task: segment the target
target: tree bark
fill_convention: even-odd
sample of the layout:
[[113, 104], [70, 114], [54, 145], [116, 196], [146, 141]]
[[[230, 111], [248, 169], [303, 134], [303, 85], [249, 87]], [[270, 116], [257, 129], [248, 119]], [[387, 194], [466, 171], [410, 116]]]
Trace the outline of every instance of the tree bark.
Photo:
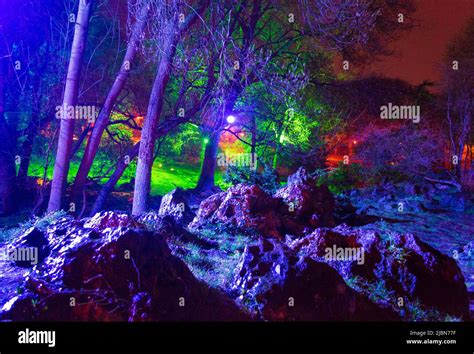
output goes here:
[[139, 42], [145, 26], [149, 8], [148, 6], [144, 5], [139, 16], [134, 24], [130, 38], [122, 64], [121, 68], [112, 86], [109, 91], [98, 116], [91, 134], [87, 142], [84, 154], [78, 171], [74, 183], [71, 194], [71, 201], [77, 203], [86, 184], [88, 175], [99, 147], [102, 135], [109, 122], [110, 115], [117, 99], [124, 86], [129, 75], [130, 66], [134, 59], [137, 52]]
[[208, 142], [205, 147], [204, 157], [199, 177], [198, 182], [195, 188], [196, 191], [202, 191], [214, 188], [215, 182], [215, 172], [217, 153], [218, 149], [218, 145], [220, 138], [220, 132], [218, 132], [207, 136]]
[[17, 181], [20, 188], [25, 184], [28, 173], [29, 166], [31, 161], [31, 155], [32, 153], [34, 140], [38, 129], [39, 122], [38, 115], [34, 112], [26, 130], [26, 138], [22, 145], [20, 154], [21, 160], [17, 176]]
[[[106, 200], [110, 194], [128, 166], [124, 158], [121, 158], [116, 165], [115, 170], [111, 176], [108, 180], [104, 185], [99, 193], [93, 206], [90, 214], [91, 216], [103, 209]], [[128, 161], [130, 162], [138, 155], [140, 143], [136, 143], [130, 150], [127, 155], [128, 157]]]
[[[64, 92], [63, 105], [68, 107], [76, 105], [79, 89], [79, 81], [82, 61], [85, 47], [92, 4], [93, 0], [80, 0], [70, 58], [65, 88]], [[61, 117], [57, 152], [55, 161], [51, 191], [48, 207], [48, 212], [56, 211], [61, 209], [66, 187], [70, 161], [74, 129], [74, 119], [69, 119], [66, 117]]]
[[201, 2], [201, 7], [187, 16], [183, 24], [179, 27], [178, 16], [174, 16], [167, 27], [168, 29], [168, 34], [164, 36], [160, 62], [150, 96], [146, 117], [141, 137], [135, 180], [132, 213], [134, 215], [138, 215], [146, 211], [148, 198], [150, 190], [151, 172], [154, 156], [154, 147], [157, 136], [156, 130], [163, 106], [164, 96], [164, 92], [168, 82], [170, 74], [171, 66], [176, 50], [176, 46], [180, 36], [184, 34], [197, 20], [209, 5], [209, 0], [205, 0]]
[[13, 133], [7, 124], [4, 114], [3, 107], [0, 107], [0, 215], [8, 215], [15, 211], [16, 207], [15, 201], [16, 177], [16, 172], [14, 156], [14, 148], [12, 140]]
[[16, 173], [14, 157], [14, 149], [13, 138], [15, 133], [7, 123], [5, 115], [5, 81], [8, 75], [8, 62], [6, 58], [7, 57], [2, 55], [7, 53], [2, 50], [0, 46], [0, 215], [8, 215], [15, 211], [15, 201]]
[[156, 137], [156, 130], [163, 105], [164, 97], [164, 92], [169, 79], [172, 60], [176, 50], [176, 33], [171, 33], [165, 40], [165, 44], [163, 50], [163, 56], [160, 62], [152, 89], [146, 117], [141, 136], [135, 182], [132, 212], [133, 215], [138, 215], [146, 211], [148, 198], [150, 190], [151, 172], [153, 161], [153, 154]]
[[223, 111], [217, 110], [217, 114], [222, 116], [217, 116], [215, 122], [215, 126], [208, 130], [214, 131], [207, 137], [209, 141], [206, 147], [200, 173], [197, 184], [195, 188], [196, 191], [202, 191], [210, 189], [214, 187], [215, 181], [214, 175], [215, 173], [216, 161], [219, 141], [222, 133], [222, 129], [226, 123], [225, 116], [231, 113], [241, 92], [241, 88], [237, 88], [233, 86], [228, 90], [232, 93], [228, 97], [228, 101], [225, 103]]

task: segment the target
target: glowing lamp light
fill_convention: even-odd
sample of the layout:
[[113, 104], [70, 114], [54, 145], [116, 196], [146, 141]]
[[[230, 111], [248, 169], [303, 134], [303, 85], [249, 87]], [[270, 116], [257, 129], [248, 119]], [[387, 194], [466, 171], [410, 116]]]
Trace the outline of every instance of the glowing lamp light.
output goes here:
[[356, 145], [357, 143], [357, 141], [355, 140], [353, 140], [353, 144]]
[[228, 115], [226, 119], [229, 124], [232, 124], [236, 121], [236, 117], [232, 115]]
[[208, 144], [209, 143], [209, 139], [208, 138], [204, 138], [203, 142], [205, 143], [203, 144]]

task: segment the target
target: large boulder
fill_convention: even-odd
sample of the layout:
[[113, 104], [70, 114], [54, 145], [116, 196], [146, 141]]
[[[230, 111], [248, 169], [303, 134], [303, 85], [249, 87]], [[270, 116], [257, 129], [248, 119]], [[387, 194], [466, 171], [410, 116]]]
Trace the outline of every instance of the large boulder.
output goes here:
[[231, 187], [225, 192], [215, 194], [202, 201], [196, 216], [189, 226], [194, 229], [207, 224], [221, 224], [246, 232], [250, 230], [264, 237], [284, 239], [286, 234], [301, 236], [312, 231], [317, 227], [328, 226], [334, 226], [334, 198], [326, 186], [317, 187], [314, 179], [311, 179], [304, 169], [300, 168], [296, 173], [288, 178], [288, 184], [276, 192], [274, 196], [268, 194], [256, 185], [239, 184]]
[[[73, 221], [65, 232], [55, 233], [67, 225], [67, 220], [60, 220], [61, 227], [54, 225], [46, 231], [51, 252], [42, 264], [36, 266], [23, 285], [24, 294], [14, 297], [3, 306], [3, 319], [28, 320], [71, 320], [80, 321], [95, 320], [99, 321], [118, 320], [124, 321], [193, 320], [244, 320], [249, 318], [239, 310], [232, 300], [197, 280], [185, 264], [178, 258], [172, 255], [165, 239], [161, 234], [141, 229], [119, 226], [102, 229], [92, 220], [104, 220], [105, 215], [98, 215], [82, 224]], [[113, 217], [109, 212], [106, 217], [110, 220], [123, 219], [117, 215]], [[85, 228], [86, 224], [95, 228]]]
[[316, 261], [325, 262], [335, 269], [348, 281], [358, 280], [358, 285], [362, 284], [368, 292], [374, 291], [372, 285], [376, 286], [379, 291], [383, 291], [382, 297], [389, 296], [388, 302], [397, 303], [399, 299], [403, 299], [403, 303], [420, 304], [427, 310], [436, 310], [442, 313], [467, 319], [469, 312], [469, 304], [468, 295], [463, 275], [455, 261], [422, 241], [417, 237], [411, 234], [397, 234], [393, 233], [382, 235], [377, 232], [340, 225], [334, 229], [318, 229], [308, 236], [289, 243], [290, 247], [301, 256], [309, 256]]
[[277, 321], [338, 321], [361, 320], [395, 320], [399, 319], [395, 312], [386, 307], [379, 306], [349, 287], [341, 276], [335, 270], [325, 263], [315, 261], [308, 257], [299, 257], [283, 244], [272, 239], [260, 239], [258, 243], [246, 247], [236, 272], [233, 284], [233, 288], [239, 301], [253, 311], [256, 316], [264, 320]]
[[201, 202], [198, 212], [194, 220], [189, 226], [192, 228], [197, 228], [208, 223], [217, 223], [247, 231], [252, 230], [266, 237], [283, 238], [285, 234], [284, 214], [286, 207], [283, 202], [279, 199], [274, 198], [256, 185], [238, 184], [230, 188], [225, 192], [215, 194]]
[[158, 213], [159, 216], [170, 216], [177, 222], [181, 224], [186, 225], [190, 223], [194, 219], [195, 214], [190, 208], [188, 204], [189, 192], [184, 190], [180, 188], [176, 188], [168, 193], [162, 198], [160, 206]]
[[315, 180], [311, 178], [303, 167], [300, 167], [295, 174], [288, 177], [288, 182], [286, 186], [276, 191], [275, 197], [282, 198], [289, 207], [291, 217], [299, 224], [310, 226], [312, 228], [327, 226], [334, 226], [333, 214], [334, 214], [335, 203], [334, 198], [328, 188], [324, 185], [318, 187]]

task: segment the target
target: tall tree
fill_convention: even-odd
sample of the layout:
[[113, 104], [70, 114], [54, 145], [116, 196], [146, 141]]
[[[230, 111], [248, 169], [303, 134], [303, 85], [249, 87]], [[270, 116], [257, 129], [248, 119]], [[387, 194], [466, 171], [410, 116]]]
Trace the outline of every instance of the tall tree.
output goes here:
[[472, 126], [472, 119], [474, 112], [474, 18], [471, 18], [464, 29], [449, 45], [445, 57], [445, 67], [443, 73], [443, 89], [446, 100], [446, 113], [451, 163], [454, 172], [453, 176], [456, 181], [462, 185], [467, 182], [466, 178], [472, 178], [466, 174], [470, 169], [472, 161], [472, 153], [474, 142], [474, 136]]
[[181, 37], [190, 27], [204, 11], [207, 7], [209, 2], [204, 0], [203, 4], [197, 11], [195, 10], [182, 21], [180, 21], [181, 14], [180, 14], [177, 1], [171, 1], [166, 10], [161, 18], [163, 24], [159, 32], [161, 45], [160, 52], [160, 59], [155, 78], [152, 88], [146, 116], [141, 136], [135, 180], [132, 213], [135, 215], [141, 214], [147, 210], [147, 202], [150, 191], [151, 173], [154, 157], [154, 149], [158, 124], [163, 106], [165, 90], [170, 77], [171, 67], [176, 51], [176, 47]]
[[[245, 93], [247, 87], [272, 76], [276, 67], [283, 67], [305, 51], [332, 52], [340, 54], [346, 59], [355, 62], [367, 61], [368, 55], [387, 54], [386, 45], [387, 41], [396, 38], [396, 34], [405, 29], [411, 28], [412, 21], [409, 16], [415, 9], [411, 0], [404, 0], [388, 3], [383, 0], [363, 0], [355, 2], [351, 0], [331, 1], [319, 0], [277, 1], [254, 0], [250, 1], [235, 2], [228, 4], [227, 21], [230, 25], [222, 24], [227, 31], [222, 38], [228, 38], [223, 44], [225, 54], [238, 61], [243, 69], [235, 72], [233, 77], [225, 79], [223, 94], [237, 97], [226, 102], [238, 101], [240, 95]], [[218, 109], [212, 127], [205, 153], [200, 175], [196, 190], [209, 189], [214, 183], [215, 160], [220, 133], [225, 126], [225, 117], [234, 107], [227, 103], [224, 109]], [[248, 60], [252, 58], [265, 57], [265, 52], [270, 54], [268, 60]], [[266, 80], [265, 85], [271, 88], [273, 80]], [[403, 23], [399, 22], [400, 14], [404, 16]]]
[[150, 10], [150, 1], [146, 0], [139, 3], [138, 15], [135, 21], [131, 26], [131, 32], [127, 47], [122, 63], [121, 67], [107, 95], [94, 125], [92, 132], [87, 141], [86, 148], [77, 173], [71, 194], [71, 201], [77, 203], [87, 181], [87, 177], [89, 173], [100, 144], [101, 138], [110, 120], [110, 115], [113, 109], [117, 99], [124, 87], [128, 77], [136, 54], [139, 47], [140, 40], [143, 36], [143, 32], [145, 27], [148, 14]]
[[[75, 107], [77, 100], [79, 88], [79, 82], [82, 63], [86, 42], [93, 0], [79, 0], [79, 3], [75, 27], [66, 81], [63, 100], [62, 107]], [[69, 170], [74, 130], [74, 119], [69, 119], [63, 110], [61, 118], [58, 144], [54, 168], [50, 197], [48, 205], [48, 212], [56, 211], [61, 209], [66, 187], [68, 174]]]
[[[21, 198], [14, 198], [16, 188], [24, 187], [35, 137], [39, 128], [52, 119], [53, 105], [57, 105], [59, 90], [58, 80], [64, 68], [62, 39], [67, 32], [68, 21], [64, 27], [58, 19], [64, 18], [65, 9], [57, 4], [46, 4], [39, 0], [33, 0], [19, 4], [1, 3], [2, 11], [0, 15], [0, 71], [0, 170], [1, 210], [12, 211], [15, 203], [21, 202]], [[18, 173], [15, 179], [15, 169], [19, 164]]]

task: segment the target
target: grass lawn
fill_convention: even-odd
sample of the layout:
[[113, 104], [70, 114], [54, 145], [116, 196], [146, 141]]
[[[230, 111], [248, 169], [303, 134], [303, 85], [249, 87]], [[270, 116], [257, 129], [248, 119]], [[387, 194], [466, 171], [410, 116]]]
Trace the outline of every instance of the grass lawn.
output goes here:
[[[153, 196], [165, 194], [177, 187], [187, 189], [192, 188], [196, 185], [198, 178], [200, 169], [200, 165], [187, 164], [173, 161], [163, 158], [157, 158], [152, 169], [151, 192]], [[29, 168], [29, 176], [43, 177], [44, 170], [41, 162], [33, 159]], [[79, 161], [72, 161], [68, 177], [68, 182], [72, 183], [79, 167]], [[124, 183], [128, 183], [133, 175], [134, 168], [132, 167], [126, 171], [118, 183], [119, 186]], [[216, 170], [215, 177], [216, 184], [222, 186], [222, 171]], [[47, 179], [52, 179], [54, 164], [50, 164], [47, 174]], [[105, 183], [107, 179], [104, 179], [100, 182]], [[93, 169], [93, 173], [99, 173]]]

